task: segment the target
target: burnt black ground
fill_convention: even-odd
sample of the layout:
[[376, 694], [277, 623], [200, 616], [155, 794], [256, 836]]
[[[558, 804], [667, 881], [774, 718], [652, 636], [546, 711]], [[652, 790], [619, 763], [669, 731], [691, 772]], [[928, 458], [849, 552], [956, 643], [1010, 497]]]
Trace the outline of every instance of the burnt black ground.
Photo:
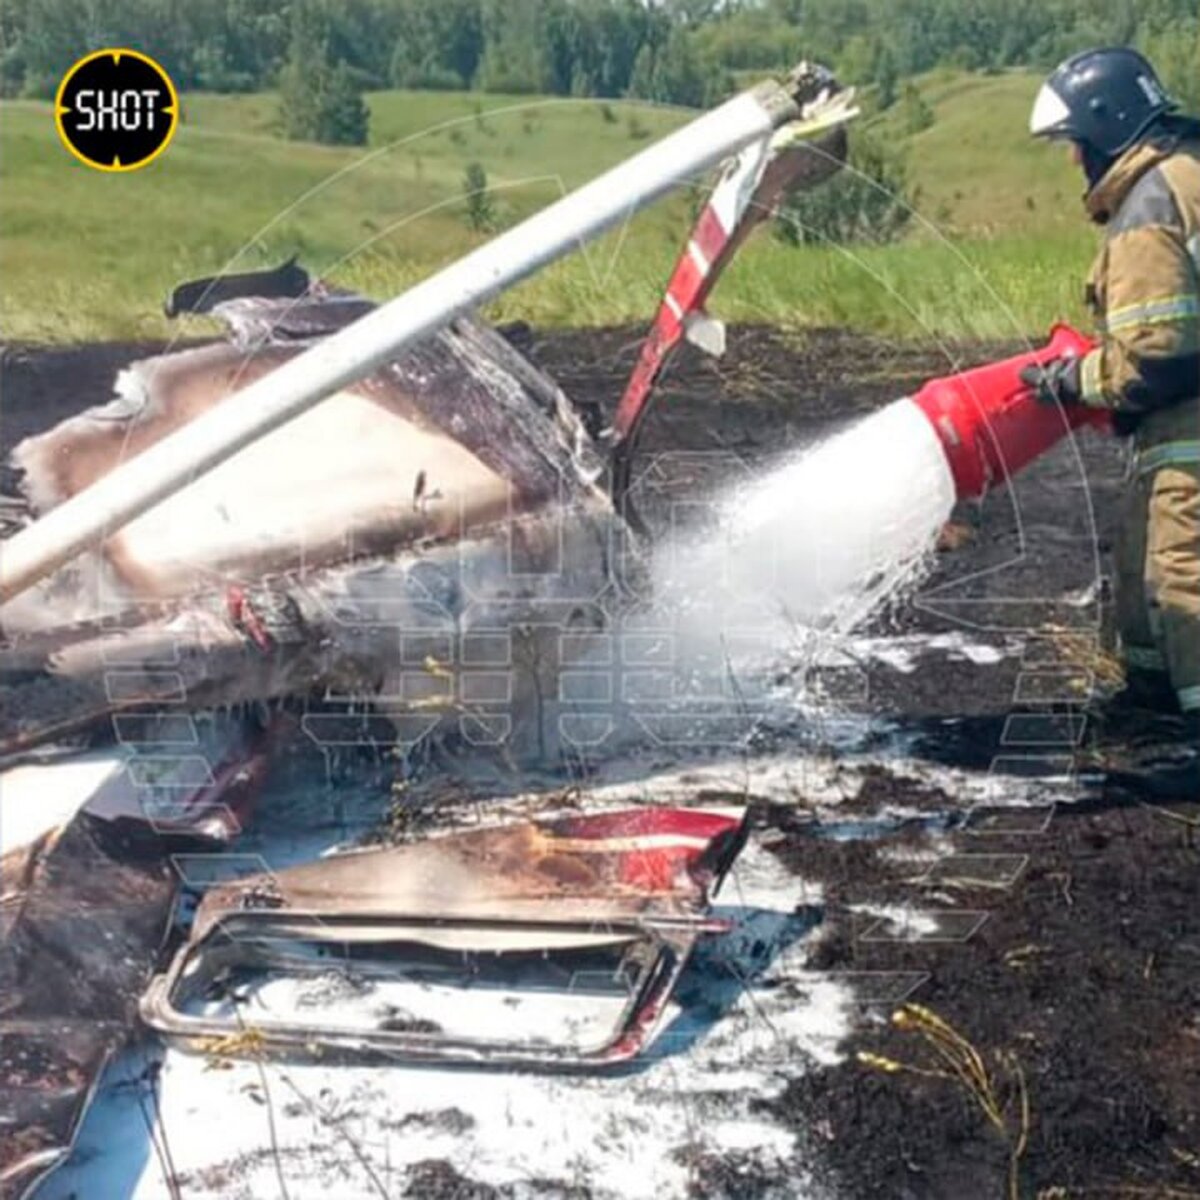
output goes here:
[[[1194, 1148], [1200, 1138], [1200, 1022], [1197, 1018], [1200, 924], [1196, 911], [1197, 833], [1180, 819], [1198, 809], [1121, 809], [1079, 814], [1060, 811], [1038, 835], [981, 838], [964, 831], [952, 839], [959, 853], [1014, 854], [1025, 862], [1020, 880], [999, 896], [989, 889], [956, 889], [956, 903], [988, 913], [983, 929], [962, 944], [886, 943], [863, 937], [863, 922], [844, 905], [871, 897], [920, 903], [920, 888], [900, 879], [906, 872], [886, 856], [890, 842], [920, 842], [909, 833], [876, 842], [814, 845], [796, 841], [781, 851], [793, 865], [826, 883], [827, 932], [813, 965], [822, 970], [919, 971], [929, 976], [912, 998], [947, 1019], [979, 1049], [1010, 1105], [1008, 1139], [990, 1127], [964, 1087], [944, 1080], [874, 1071], [852, 1062], [795, 1080], [774, 1107], [815, 1147], [829, 1178], [854, 1197], [988, 1197], [1005, 1195], [1007, 1162], [1017, 1130], [1015, 1074], [997, 1063], [997, 1053], [1012, 1053], [1026, 1080], [1030, 1101], [1029, 1143], [1021, 1158], [1020, 1196], [1082, 1196], [1193, 1196], [1198, 1182]], [[925, 1068], [939, 1064], [917, 1036], [889, 1027], [886, 1005], [867, 1012], [851, 1046]], [[943, 906], [927, 884], [930, 907]]]
[[[826, 888], [828, 934], [812, 966], [829, 970], [921, 972], [929, 977], [913, 996], [961, 1029], [991, 1064], [997, 1052], [1013, 1053], [1028, 1082], [1031, 1126], [1018, 1177], [1021, 1197], [1200, 1196], [1200, 864], [1194, 803], [1163, 810], [1145, 790], [1108, 785], [1087, 791], [1078, 810], [1061, 805], [1040, 832], [1007, 837], [963, 831], [951, 835], [956, 852], [1014, 855], [1025, 867], [1012, 888], [957, 894], [958, 905], [988, 912], [981, 932], [962, 944], [862, 942], [862, 924], [846, 906], [871, 900], [922, 904], [922, 892], [886, 854], [892, 841], [918, 852], [931, 835], [915, 829], [869, 843], [817, 841], [792, 831], [779, 853]], [[1018, 703], [1014, 687], [1020, 669], [1063, 662], [1051, 624], [1110, 643], [1106, 572], [1124, 461], [1121, 444], [1087, 435], [1036, 462], [1011, 489], [955, 516], [966, 543], [942, 555], [920, 595], [904, 599], [874, 622], [879, 634], [962, 632], [1007, 648], [1001, 662], [985, 665], [932, 655], [911, 675], [872, 663], [865, 709], [923, 733], [918, 747], [933, 760], [985, 770], [998, 754], [1035, 755], [1065, 748], [1005, 744], [1010, 718], [1047, 709]], [[721, 363], [687, 350], [666, 382], [644, 442], [646, 455], [683, 450], [731, 451], [751, 465], [916, 389], [925, 378], [1017, 351], [1017, 346], [900, 347], [831, 330], [789, 341], [763, 329], [736, 331]], [[799, 1076], [775, 1108], [804, 1137], [838, 1196], [914, 1200], [982, 1200], [1007, 1194], [1009, 1147], [959, 1085], [909, 1074], [887, 1076], [851, 1061], [835, 1069]], [[547, 337], [533, 351], [571, 393], [606, 404], [624, 382], [637, 337], [616, 331], [593, 337]], [[872, 1006], [849, 1046], [928, 1066], [930, 1054], [887, 1023], [888, 1007]], [[1090, 721], [1078, 749], [1064, 749], [1085, 769], [1097, 761], [1136, 763], [1145, 752], [1123, 722], [1105, 729]], [[930, 803], [920, 784], [882, 762], [863, 805]], [[699, 1195], [742, 1195], [735, 1163], [723, 1174], [711, 1162], [701, 1176]], [[1011, 1077], [997, 1069], [998, 1086], [1012, 1088]], [[930, 908], [947, 903], [926, 888]]]
[[[868, 843], [818, 840], [804, 822], [781, 822], [777, 854], [825, 887], [826, 927], [813, 969], [917, 972], [925, 981], [912, 998], [944, 1015], [978, 1048], [1011, 1102], [1013, 1073], [995, 1066], [997, 1053], [1013, 1054], [1028, 1084], [1031, 1125], [1018, 1176], [1021, 1197], [1200, 1197], [1200, 859], [1197, 803], [1162, 801], [1142, 775], [1130, 784], [1102, 783], [1070, 794], [1034, 832], [983, 836], [969, 827], [948, 834], [959, 852], [1010, 855], [1023, 865], [1010, 887], [954, 892], [958, 905], [987, 912], [981, 931], [962, 944], [867, 940], [849, 905], [875, 899], [945, 907], [945, 893], [922, 883], [890, 851], [920, 855], [934, 834], [912, 826]], [[1014, 689], [1021, 668], [1063, 662], [1050, 624], [1105, 638], [1109, 616], [1103, 579], [1123, 464], [1120, 444], [1087, 436], [1046, 456], [1007, 491], [955, 516], [962, 544], [941, 554], [924, 588], [877, 617], [872, 632], [882, 635], [962, 633], [1003, 650], [998, 662], [981, 664], [931, 652], [911, 674], [871, 661], [867, 692], [836, 699], [840, 707], [886, 717], [916, 737], [914, 752], [934, 761], [985, 772], [998, 754], [1065, 753], [1087, 770], [1107, 762], [1128, 768], [1163, 743], [1165, 726], [1135, 738], [1129, 725], [1085, 722], [1078, 748], [1013, 742], [1010, 718], [1049, 711], [1020, 701]], [[718, 363], [686, 350], [664, 382], [657, 411], [647, 424], [643, 455], [716, 452], [716, 476], [676, 459], [672, 484], [685, 494], [731, 470], [749, 469], [914, 389], [926, 378], [1013, 351], [1014, 346], [899, 346], [834, 330], [784, 338], [768, 328], [731, 330], [729, 354]], [[852, 1199], [983, 1200], [1006, 1195], [1009, 1149], [960, 1086], [938, 1079], [868, 1070], [850, 1058], [842, 1067], [797, 1075], [773, 1110], [797, 1130], [836, 1195]], [[9, 348], [4, 358], [0, 440], [6, 451], [19, 436], [108, 395], [113, 370], [149, 347], [101, 346], [43, 352]], [[638, 349], [639, 329], [535, 334], [531, 353], [576, 401], [610, 412]], [[761, 1179], [728, 1156], [696, 1164], [697, 1196], [792, 1195], [788, 1179]], [[883, 750], [858, 809], [890, 803], [937, 807], [938, 796]], [[929, 1057], [913, 1036], [887, 1026], [888, 1006], [867, 1005], [849, 1046], [925, 1066]], [[413, 1186], [424, 1196], [463, 1195], [464, 1182], [432, 1162]], [[1056, 711], [1081, 715], [1081, 696], [1067, 696]]]

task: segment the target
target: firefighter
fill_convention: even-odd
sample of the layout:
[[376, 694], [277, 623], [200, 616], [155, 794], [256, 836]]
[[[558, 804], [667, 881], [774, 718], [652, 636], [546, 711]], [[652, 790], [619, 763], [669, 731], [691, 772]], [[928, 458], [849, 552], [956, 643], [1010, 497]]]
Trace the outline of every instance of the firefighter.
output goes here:
[[1082, 357], [1058, 359], [1043, 368], [1027, 368], [1022, 377], [1046, 402], [1098, 406], [1111, 410], [1115, 432], [1130, 439], [1130, 468], [1115, 547], [1115, 611], [1128, 687], [1125, 698], [1139, 705], [1183, 711], [1193, 733], [1200, 718], [1200, 121], [1180, 116], [1148, 60], [1127, 47], [1088, 50], [1065, 61], [1047, 79], [1036, 98], [1030, 124], [1034, 137], [1065, 140], [1086, 177], [1085, 207], [1092, 220], [1104, 228], [1103, 242], [1085, 291], [1099, 334], [1098, 346]]

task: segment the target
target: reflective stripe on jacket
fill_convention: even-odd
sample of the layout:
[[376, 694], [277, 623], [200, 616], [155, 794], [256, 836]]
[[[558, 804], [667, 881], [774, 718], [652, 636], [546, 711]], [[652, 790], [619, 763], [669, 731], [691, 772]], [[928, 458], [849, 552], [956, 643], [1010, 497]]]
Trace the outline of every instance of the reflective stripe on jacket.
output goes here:
[[1119, 157], [1085, 200], [1093, 219], [1106, 226], [1106, 235], [1089, 280], [1088, 297], [1100, 336], [1100, 345], [1085, 356], [1080, 367], [1083, 402], [1127, 414], [1147, 414], [1200, 396], [1200, 138], [1187, 137], [1167, 136], [1141, 142]]

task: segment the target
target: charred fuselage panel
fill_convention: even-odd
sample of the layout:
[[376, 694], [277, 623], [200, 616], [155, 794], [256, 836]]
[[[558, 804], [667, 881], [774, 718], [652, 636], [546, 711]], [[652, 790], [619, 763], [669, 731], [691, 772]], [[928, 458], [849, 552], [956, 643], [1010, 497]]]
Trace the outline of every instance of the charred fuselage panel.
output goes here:
[[[0, 773], [0, 1197], [19, 1199], [67, 1155], [103, 1067], [134, 1030], [137, 1001], [153, 972], [170, 925], [179, 880], [170, 853], [183, 848], [213, 850], [240, 830], [266, 773], [273, 734], [227, 722], [199, 740], [190, 753], [133, 754], [127, 748], [25, 764]], [[179, 736], [160, 729], [146, 736]]]
[[[707, 913], [708, 900], [743, 845], [747, 830], [742, 810], [650, 809], [600, 813], [471, 831], [389, 848], [347, 853], [276, 872], [251, 876], [209, 891], [198, 911], [189, 942], [147, 992], [141, 1011], [148, 1024], [192, 1049], [241, 1044], [263, 1053], [564, 1068], [619, 1065], [642, 1051], [664, 1022], [668, 1001], [698, 938], [726, 927]], [[279, 1007], [279, 980], [323, 977], [340, 970], [358, 993], [374, 989], [380, 996], [366, 1023], [349, 1023], [330, 1013], [314, 1016], [306, 1000], [290, 1013]], [[211, 997], [223, 985], [233, 1009], [216, 1012]], [[241, 1015], [246, 995], [257, 994], [252, 1018]]]
[[[153, 711], [167, 705], [201, 708], [285, 697], [315, 697], [383, 710], [404, 728], [400, 740], [423, 736], [444, 716], [482, 740], [539, 758], [558, 742], [557, 716], [538, 707], [555, 696], [556, 628], [600, 627], [619, 522], [595, 480], [597, 469], [589, 438], [561, 392], [492, 329], [464, 319], [243, 451], [0, 610], [0, 756], [100, 723], [117, 714]], [[26, 440], [13, 452], [33, 512], [51, 509], [217, 404], [236, 403], [236, 391], [371, 307], [358, 297], [311, 293], [293, 300], [229, 299], [217, 308], [233, 329], [233, 340], [135, 362], [118, 378], [118, 397]], [[509, 650], [473, 672], [466, 663], [472, 638], [507, 642]]]
[[[110, 537], [90, 566], [96, 587], [60, 577], [39, 588], [41, 604], [8, 605], [0, 614], [6, 632], [94, 616], [98, 613], [257, 580], [265, 575], [390, 553], [415, 545], [451, 541], [550, 505], [594, 509], [605, 504], [580, 462], [583, 433], [560, 394], [493, 330], [462, 320], [375, 373], [259, 441]], [[236, 401], [236, 392], [293, 358], [324, 324], [326, 332], [361, 312], [362, 302], [332, 299], [282, 308], [282, 302], [232, 301], [226, 307], [241, 333], [239, 342], [213, 344], [139, 361], [120, 373], [117, 398], [23, 441], [12, 455], [35, 513], [48, 511], [216, 405]], [[264, 324], [276, 338], [252, 340]]]

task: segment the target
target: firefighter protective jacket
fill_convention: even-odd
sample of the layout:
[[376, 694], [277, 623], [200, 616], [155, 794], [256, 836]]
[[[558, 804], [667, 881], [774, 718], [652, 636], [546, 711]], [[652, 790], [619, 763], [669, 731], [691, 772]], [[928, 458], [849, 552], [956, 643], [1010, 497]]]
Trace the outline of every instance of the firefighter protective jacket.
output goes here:
[[1087, 197], [1089, 212], [1106, 227], [1105, 240], [1090, 278], [1089, 293], [1101, 336], [1099, 346], [1084, 356], [1079, 373], [1084, 402], [1113, 409], [1115, 426], [1133, 434], [1129, 484], [1117, 533], [1115, 585], [1116, 615], [1127, 669], [1166, 673], [1183, 712], [1200, 712], [1200, 135], [1200, 127], [1179, 122], [1173, 135], [1144, 141], [1119, 158]]
[[1083, 402], [1133, 417], [1200, 398], [1200, 125], [1180, 124], [1187, 134], [1171, 133], [1139, 143], [1122, 155], [1088, 194], [1085, 202], [1092, 218], [1106, 227], [1105, 239], [1090, 276], [1087, 295], [1100, 333], [1100, 345], [1083, 358], [1080, 380]]

